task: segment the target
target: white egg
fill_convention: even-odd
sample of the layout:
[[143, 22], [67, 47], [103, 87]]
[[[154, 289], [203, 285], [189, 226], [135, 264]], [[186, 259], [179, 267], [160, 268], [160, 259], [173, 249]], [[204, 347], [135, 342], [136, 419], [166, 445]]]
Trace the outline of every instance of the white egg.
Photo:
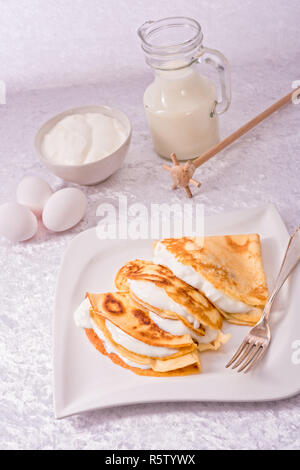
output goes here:
[[17, 201], [21, 204], [28, 207], [30, 209], [38, 216], [42, 213], [45, 204], [53, 192], [51, 188], [48, 183], [41, 178], [32, 176], [28, 176], [23, 179], [19, 184], [17, 188]]
[[26, 207], [22, 205], [15, 202], [9, 202], [11, 203], [6, 203], [0, 206], [0, 234], [7, 238], [13, 242], [17, 242], [26, 240], [32, 238], [36, 234], [38, 226], [37, 219], [35, 215]]
[[65, 188], [52, 194], [46, 203], [43, 211], [42, 218], [44, 224], [49, 230], [57, 232], [64, 231], [76, 225], [81, 220], [85, 213], [87, 205], [87, 198], [83, 192], [76, 188]]

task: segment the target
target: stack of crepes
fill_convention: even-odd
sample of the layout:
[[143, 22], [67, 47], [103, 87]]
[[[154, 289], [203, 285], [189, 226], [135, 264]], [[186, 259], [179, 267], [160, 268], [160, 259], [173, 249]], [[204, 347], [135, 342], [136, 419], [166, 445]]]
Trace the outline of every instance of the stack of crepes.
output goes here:
[[75, 313], [75, 323], [79, 326], [85, 328], [87, 336], [97, 350], [106, 355], [115, 363], [140, 375], [159, 376], [190, 375], [201, 371], [199, 353], [205, 351], [217, 351], [230, 337], [222, 332], [223, 318], [233, 324], [252, 325], [259, 320], [268, 296], [267, 285], [262, 263], [260, 241], [258, 234], [248, 235], [216, 236], [200, 238], [182, 238], [166, 239], [154, 243], [154, 262], [139, 259], [129, 262], [119, 270], [115, 278], [116, 292], [97, 294], [87, 293], [86, 298]]

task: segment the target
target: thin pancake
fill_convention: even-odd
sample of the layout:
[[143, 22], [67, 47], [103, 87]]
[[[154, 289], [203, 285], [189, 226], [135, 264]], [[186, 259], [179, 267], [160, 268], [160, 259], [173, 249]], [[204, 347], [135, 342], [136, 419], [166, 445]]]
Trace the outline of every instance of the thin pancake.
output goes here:
[[127, 364], [116, 354], [107, 352], [104, 345], [102, 340], [98, 338], [95, 332], [91, 329], [86, 329], [85, 331], [87, 336], [90, 341], [99, 352], [107, 356], [116, 364], [135, 373], [135, 374], [143, 376], [168, 377], [177, 376], [182, 376], [189, 375], [201, 372], [201, 364], [198, 355], [193, 364], [182, 368], [165, 372], [154, 371], [153, 369], [142, 369], [137, 367], [133, 367]]
[[181, 349], [180, 348], [194, 345], [193, 341], [190, 335], [175, 336], [159, 328], [151, 319], [147, 310], [143, 308], [132, 299], [128, 292], [119, 292], [100, 294], [93, 294], [87, 293], [87, 297], [89, 298], [93, 311], [102, 317], [110, 321], [126, 333], [134, 338], [152, 346]]
[[[92, 320], [96, 323], [97, 327], [101, 330], [106, 339], [114, 348], [120, 355], [125, 357], [130, 360], [138, 363], [139, 364], [150, 364], [152, 359], [156, 362], [157, 358], [151, 358], [151, 357], [136, 353], [127, 349], [123, 346], [115, 341], [107, 328], [105, 323], [105, 319], [91, 311], [91, 316]], [[165, 356], [160, 358], [161, 361], [167, 361], [167, 360], [179, 358], [196, 350], [197, 348], [196, 344], [192, 343], [191, 345], [181, 348], [180, 348], [174, 353], [170, 351], [170, 356]]]
[[173, 254], [177, 261], [185, 265], [190, 266], [217, 289], [232, 298], [254, 307], [264, 307], [268, 296], [268, 292], [265, 274], [263, 268], [260, 243], [260, 238], [258, 234], [241, 235], [211, 236], [201, 239], [184, 237], [176, 239], [165, 239], [160, 242], [169, 252]]
[[173, 314], [172, 316], [168, 316], [169, 311], [167, 311], [154, 307], [153, 306], [142, 301], [138, 298], [130, 291], [129, 291], [132, 298], [139, 304], [148, 310], [153, 312], [160, 316], [160, 317], [169, 319], [174, 320], [181, 320], [184, 325], [188, 328], [193, 331], [200, 336], [204, 336], [205, 334], [205, 328], [200, 324], [199, 328], [194, 328], [194, 325], [190, 323], [187, 319], [177, 314]]
[[254, 326], [260, 319], [263, 311], [263, 309], [255, 308], [249, 312], [245, 314], [231, 314], [221, 311], [222, 314], [226, 320], [230, 323], [240, 325]]
[[[118, 289], [129, 289], [128, 280], [143, 281], [153, 283], [158, 287], [164, 289], [165, 293], [175, 302], [186, 308], [189, 314], [199, 321], [200, 323], [213, 329], [222, 329], [222, 317], [218, 311], [209, 301], [209, 300], [196, 289], [175, 276], [170, 269], [164, 266], [155, 264], [149, 261], [141, 260], [137, 260], [131, 261], [121, 268], [117, 274], [115, 279], [115, 283]], [[170, 314], [178, 318], [177, 312], [165, 311], [166, 315]], [[156, 309], [162, 317], [162, 310]], [[152, 309], [151, 305], [147, 306]]]
[[[214, 350], [215, 351], [219, 349], [224, 343], [228, 341], [230, 335], [224, 335], [221, 330], [218, 330], [218, 334], [217, 338], [209, 343], [203, 343], [196, 341], [198, 344], [197, 349], [202, 352], [210, 350]], [[177, 320], [179, 319], [186, 327], [193, 331], [199, 336], [205, 336], [206, 332], [205, 328], [201, 324], [198, 329], [194, 328], [192, 324], [185, 318], [177, 314]], [[162, 316], [163, 311], [140, 301], [141, 300], [137, 300], [143, 307], [148, 309], [161, 316]], [[135, 298], [132, 293], [130, 294]], [[226, 341], [223, 339], [226, 338]]]

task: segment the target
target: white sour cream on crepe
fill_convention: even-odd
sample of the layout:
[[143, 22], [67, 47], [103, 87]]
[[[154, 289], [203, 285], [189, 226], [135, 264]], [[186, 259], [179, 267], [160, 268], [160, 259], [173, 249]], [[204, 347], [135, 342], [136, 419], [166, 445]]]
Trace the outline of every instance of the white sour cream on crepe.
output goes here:
[[[168, 296], [164, 289], [157, 286], [153, 282], [128, 280], [131, 290], [136, 297], [142, 301], [156, 308], [163, 310], [169, 310], [178, 314], [187, 319], [193, 325], [195, 329], [199, 328], [200, 322], [191, 315], [184, 306], [180, 305]], [[162, 329], [176, 336], [188, 334], [201, 343], [208, 343], [216, 339], [218, 331], [205, 326], [206, 334], [205, 336], [200, 336], [187, 327], [179, 320], [164, 319], [153, 312], [148, 311], [152, 320]]]
[[[177, 349], [149, 345], [132, 337], [116, 326], [108, 320], [105, 320], [105, 324], [113, 339], [116, 343], [122, 346], [129, 351], [146, 356], [156, 358], [169, 356], [178, 352]], [[76, 326], [83, 328], [92, 328], [101, 340], [104, 336], [103, 332], [101, 338], [99, 335], [100, 328], [95, 329], [95, 325], [90, 316], [90, 302], [87, 297], [79, 306], [74, 313], [74, 319]], [[110, 351], [118, 355], [123, 360], [119, 353], [114, 350], [113, 345], [109, 346]], [[106, 340], [105, 344], [110, 342]], [[135, 366], [140, 366], [140, 363]]]
[[132, 361], [128, 359], [123, 356], [118, 352], [115, 349], [109, 342], [106, 338], [104, 334], [97, 326], [93, 320], [91, 320], [92, 327], [94, 331], [99, 338], [103, 343], [108, 354], [113, 353], [117, 355], [123, 362], [132, 367], [136, 367], [142, 369], [149, 369], [152, 367], [148, 364], [139, 364]]
[[90, 302], [88, 298], [87, 298], [79, 305], [74, 314], [74, 320], [77, 327], [92, 329], [103, 343], [108, 354], [113, 353], [117, 355], [120, 359], [128, 365], [132, 367], [137, 367], [143, 369], [149, 369], [150, 365], [139, 364], [129, 360], [121, 355], [120, 353], [116, 351], [112, 344], [106, 339], [104, 334], [98, 327], [95, 322], [91, 319], [89, 310], [90, 308]]
[[162, 243], [158, 242], [155, 247], [153, 261], [157, 264], [163, 265], [169, 268], [174, 274], [176, 276], [188, 284], [196, 288], [204, 294], [216, 307], [225, 312], [237, 314], [244, 314], [249, 312], [254, 308], [244, 303], [236, 300], [235, 300], [224, 294], [213, 286], [210, 282], [205, 279], [196, 271], [190, 266], [180, 263], [173, 254], [166, 249]]

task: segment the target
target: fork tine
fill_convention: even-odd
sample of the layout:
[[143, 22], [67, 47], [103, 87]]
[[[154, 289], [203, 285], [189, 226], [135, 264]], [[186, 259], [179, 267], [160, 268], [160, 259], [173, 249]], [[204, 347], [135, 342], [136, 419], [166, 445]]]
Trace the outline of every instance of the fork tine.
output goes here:
[[227, 368], [231, 366], [239, 356], [242, 352], [246, 345], [248, 344], [246, 340], [244, 340], [241, 344], [237, 351], [231, 359], [226, 365], [225, 367]]
[[254, 344], [254, 346], [247, 357], [246, 357], [244, 362], [238, 370], [238, 372], [242, 372], [252, 361], [260, 349], [261, 345], [261, 343], [257, 343], [259, 344]]
[[245, 374], [249, 372], [259, 361], [263, 355], [265, 353], [266, 349], [265, 347], [261, 345], [261, 347], [256, 356], [250, 364], [246, 370], [244, 370], [244, 372]]
[[244, 351], [234, 364], [232, 365], [232, 369], [234, 369], [238, 367], [244, 360], [247, 357], [251, 350], [254, 345], [248, 341], [248, 343]]

